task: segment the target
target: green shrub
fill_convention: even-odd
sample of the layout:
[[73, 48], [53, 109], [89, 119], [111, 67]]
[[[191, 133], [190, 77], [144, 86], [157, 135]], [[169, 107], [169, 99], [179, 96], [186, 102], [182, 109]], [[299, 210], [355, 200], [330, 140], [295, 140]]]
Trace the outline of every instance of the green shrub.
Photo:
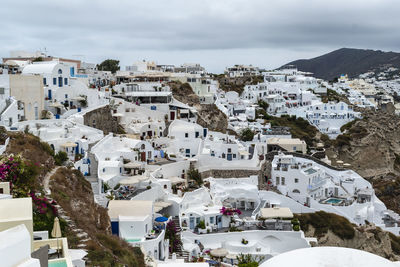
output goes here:
[[60, 151], [56, 154], [55, 154], [54, 158], [55, 162], [56, 165], [60, 166], [65, 162], [68, 160], [68, 156], [66, 152], [62, 151]]
[[198, 225], [196, 226], [201, 229], [205, 229], [206, 227], [205, 222], [206, 221], [203, 220], [199, 221]]
[[297, 214], [296, 217], [300, 222], [301, 229], [307, 231], [310, 225], [315, 228], [315, 236], [321, 237], [325, 234], [330, 230], [341, 239], [352, 239], [355, 235], [355, 231], [353, 225], [344, 217], [331, 213], [327, 213], [323, 211], [317, 211], [319, 212], [302, 214]]
[[203, 184], [203, 180], [199, 171], [197, 170], [199, 169], [191, 168], [190, 168], [187, 173], [189, 180], [191, 180], [195, 181], [198, 186], [201, 186]]
[[254, 137], [254, 132], [249, 128], [245, 128], [247, 129], [243, 129], [240, 134], [240, 139], [243, 141], [252, 141]]

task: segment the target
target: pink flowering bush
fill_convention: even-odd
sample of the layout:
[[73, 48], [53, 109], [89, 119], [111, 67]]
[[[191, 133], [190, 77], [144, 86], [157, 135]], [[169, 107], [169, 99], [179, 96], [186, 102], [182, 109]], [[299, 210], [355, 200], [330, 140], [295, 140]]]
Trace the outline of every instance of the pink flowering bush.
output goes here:
[[220, 213], [226, 216], [233, 216], [234, 214], [241, 215], [242, 213], [239, 209], [229, 208], [223, 207], [220, 209]]
[[35, 184], [36, 178], [39, 172], [39, 167], [36, 165], [31, 163], [27, 163], [19, 156], [11, 156], [3, 158], [0, 162], [0, 182], [9, 182], [12, 194], [14, 198], [23, 197], [27, 197], [32, 188], [35, 188]]

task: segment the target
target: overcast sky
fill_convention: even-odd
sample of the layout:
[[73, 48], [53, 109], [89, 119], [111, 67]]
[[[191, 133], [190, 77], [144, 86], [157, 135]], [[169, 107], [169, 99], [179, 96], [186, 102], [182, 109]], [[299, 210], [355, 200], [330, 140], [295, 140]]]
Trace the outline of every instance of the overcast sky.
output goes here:
[[0, 56], [8, 56], [11, 50], [37, 51], [46, 48], [49, 55], [78, 58], [88, 62], [98, 63], [107, 58], [120, 59], [122, 67], [141, 59], [153, 60], [160, 64], [200, 63], [212, 72], [222, 72], [226, 66], [234, 64], [251, 64], [265, 68], [274, 68], [296, 59], [313, 57], [343, 47], [366, 48], [394, 51], [400, 51], [400, 0], [282, 0], [276, 1], [262, 0], [97, 0], [8, 0], [1, 3], [0, 14]]

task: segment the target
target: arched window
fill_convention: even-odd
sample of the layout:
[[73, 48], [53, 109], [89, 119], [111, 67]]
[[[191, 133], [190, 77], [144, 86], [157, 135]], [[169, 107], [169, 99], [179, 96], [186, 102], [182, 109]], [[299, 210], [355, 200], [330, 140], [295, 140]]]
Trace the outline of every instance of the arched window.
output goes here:
[[300, 194], [299, 193], [301, 192], [297, 189], [295, 189], [291, 192], [294, 193]]
[[62, 74], [62, 69], [59, 69], [58, 72], [58, 74]]

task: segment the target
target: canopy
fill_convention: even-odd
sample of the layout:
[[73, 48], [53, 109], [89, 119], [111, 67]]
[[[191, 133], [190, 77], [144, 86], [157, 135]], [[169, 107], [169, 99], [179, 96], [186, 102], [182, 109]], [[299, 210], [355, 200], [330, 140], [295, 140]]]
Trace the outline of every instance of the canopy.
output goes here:
[[168, 218], [166, 217], [160, 216], [162, 217], [158, 217], [154, 220], [157, 222], [163, 222], [168, 221]]
[[226, 249], [222, 248], [217, 248], [219, 249], [214, 249], [210, 251], [211, 256], [217, 257], [221, 257], [221, 258], [226, 256], [228, 255], [228, 251]]
[[171, 204], [170, 202], [166, 202], [161, 201], [157, 202], [154, 202], [154, 206], [156, 207], [160, 207], [165, 208], [171, 205]]
[[174, 186], [174, 184], [177, 184], [185, 182], [185, 179], [181, 178], [177, 176], [173, 176], [168, 178]]
[[76, 96], [78, 97], [74, 97], [73, 100], [81, 101], [86, 100], [85, 98], [81, 96]]
[[50, 107], [61, 108], [65, 106], [63, 105], [62, 104], [58, 102], [55, 102], [49, 105]]
[[125, 164], [124, 163], [123, 167], [129, 169], [133, 169], [140, 168], [142, 167], [141, 163], [135, 162], [130, 162]]
[[232, 254], [227, 254], [229, 255], [225, 256], [225, 258], [234, 260], [238, 257], [236, 255]]
[[58, 217], [55, 217], [54, 222], [53, 228], [51, 234], [53, 238], [59, 238], [63, 235], [61, 235], [61, 230], [59, 221]]
[[69, 141], [61, 145], [61, 147], [77, 147], [77, 144]]
[[140, 183], [140, 182], [148, 179], [148, 177], [140, 175], [135, 175], [137, 176], [131, 176], [123, 179], [119, 181], [119, 184], [122, 185], [132, 185]]
[[293, 214], [289, 208], [283, 207], [277, 208], [279, 207], [274, 207], [276, 208], [264, 208], [260, 209], [260, 217], [267, 219], [280, 218], [286, 218], [288, 219], [293, 218]]

